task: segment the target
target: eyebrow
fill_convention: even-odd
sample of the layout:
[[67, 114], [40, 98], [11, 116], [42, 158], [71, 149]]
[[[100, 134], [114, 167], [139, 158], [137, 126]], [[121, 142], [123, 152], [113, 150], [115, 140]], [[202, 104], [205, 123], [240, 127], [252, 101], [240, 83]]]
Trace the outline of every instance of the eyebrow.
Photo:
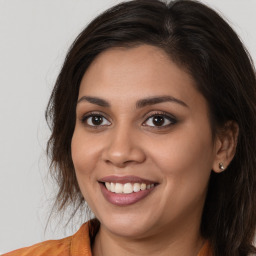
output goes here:
[[[165, 102], [171, 102], [176, 103], [188, 108], [188, 105], [184, 102], [178, 99], [171, 96], [155, 96], [157, 97], [152, 97], [141, 99], [136, 102], [136, 108], [142, 108], [146, 106], [151, 105], [157, 104]], [[86, 96], [82, 96], [77, 102], [77, 104], [84, 101], [103, 107], [111, 107], [110, 103], [103, 99], [96, 97]]]
[[80, 98], [77, 102], [78, 105], [81, 102], [85, 101], [90, 103], [95, 104], [102, 107], [110, 107], [110, 105], [106, 100], [96, 97], [84, 96]]

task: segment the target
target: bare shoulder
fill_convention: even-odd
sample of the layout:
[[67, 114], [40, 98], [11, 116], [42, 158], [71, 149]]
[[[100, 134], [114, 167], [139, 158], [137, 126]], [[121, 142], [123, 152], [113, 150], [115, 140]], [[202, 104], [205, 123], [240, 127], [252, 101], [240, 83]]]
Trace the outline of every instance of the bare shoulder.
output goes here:
[[3, 256], [48, 256], [52, 255], [57, 256], [69, 256], [72, 237], [68, 237], [63, 239], [57, 240], [50, 240], [46, 241], [27, 247], [16, 250], [13, 251], [2, 255]]

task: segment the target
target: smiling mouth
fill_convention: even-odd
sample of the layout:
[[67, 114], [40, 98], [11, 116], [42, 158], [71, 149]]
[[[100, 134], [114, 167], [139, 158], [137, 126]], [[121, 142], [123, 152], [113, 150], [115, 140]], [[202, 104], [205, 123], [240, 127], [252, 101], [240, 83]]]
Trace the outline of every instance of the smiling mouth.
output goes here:
[[136, 203], [149, 196], [155, 189], [159, 184], [159, 183], [134, 176], [118, 176], [112, 175], [114, 176], [108, 176], [98, 180], [102, 193], [105, 199], [110, 203], [117, 206], [127, 206]]
[[125, 184], [119, 183], [109, 182], [105, 182], [104, 184], [108, 191], [115, 193], [122, 194], [138, 193], [136, 192], [147, 190], [154, 187], [155, 185], [154, 183], [150, 184], [142, 183], [123, 183]]

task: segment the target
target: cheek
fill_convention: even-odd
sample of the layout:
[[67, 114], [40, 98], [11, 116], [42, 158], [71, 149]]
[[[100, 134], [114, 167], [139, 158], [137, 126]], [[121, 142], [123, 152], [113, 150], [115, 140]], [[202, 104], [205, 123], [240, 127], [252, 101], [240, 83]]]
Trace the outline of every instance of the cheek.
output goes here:
[[[172, 214], [178, 216], [182, 213], [192, 214], [197, 208], [197, 213], [200, 214], [205, 198], [207, 191], [208, 183], [211, 171], [212, 158], [211, 143], [208, 136], [202, 137], [202, 134], [198, 134], [194, 132], [188, 133], [187, 131], [186, 136], [177, 135], [173, 138], [162, 143], [162, 148], [161, 152], [155, 153], [155, 161], [157, 164], [159, 169], [162, 173], [164, 188], [163, 194], [169, 195], [159, 200], [159, 205], [164, 206], [165, 212], [168, 216]], [[161, 148], [160, 146], [155, 148]]]
[[71, 143], [71, 150], [72, 158], [76, 173], [78, 180], [79, 184], [80, 182], [79, 178], [82, 177], [88, 177], [84, 180], [88, 180], [88, 179], [92, 174], [92, 170], [95, 168], [96, 160], [97, 153], [99, 150], [96, 143], [92, 140], [90, 136], [85, 136], [85, 135], [81, 128], [75, 128]]
[[102, 145], [99, 143], [95, 143], [95, 140], [92, 140], [92, 136], [86, 136], [82, 128], [76, 128], [73, 135], [71, 143], [71, 150], [72, 158], [78, 183], [82, 194], [86, 201], [90, 206], [92, 210], [96, 210], [95, 205], [96, 199], [99, 195], [98, 194], [99, 191], [95, 191], [95, 183], [97, 179], [96, 176], [97, 173], [93, 171], [97, 168], [97, 161], [100, 148], [96, 147]]
[[196, 189], [201, 187], [203, 192], [207, 185], [213, 162], [213, 146], [211, 138], [211, 131], [209, 127], [201, 127], [201, 129], [196, 129], [191, 126], [184, 126], [184, 129], [180, 129], [179, 132], [171, 134], [152, 149], [158, 149], [151, 153], [151, 154], [157, 164], [163, 175], [166, 179], [166, 183], [169, 183], [169, 186], [173, 188], [185, 186], [189, 189]]

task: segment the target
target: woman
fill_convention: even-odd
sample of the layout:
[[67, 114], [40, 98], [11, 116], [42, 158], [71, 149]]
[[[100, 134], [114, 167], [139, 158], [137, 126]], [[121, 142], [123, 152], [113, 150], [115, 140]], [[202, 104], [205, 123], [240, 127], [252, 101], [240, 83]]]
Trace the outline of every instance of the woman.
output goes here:
[[194, 1], [180, 0], [168, 4], [153, 0], [138, 0], [119, 4], [96, 18], [78, 37], [70, 49], [58, 78], [49, 103], [46, 116], [52, 126], [52, 134], [48, 144], [48, 152], [52, 160], [52, 169], [58, 179], [59, 187], [56, 204], [59, 210], [65, 209], [68, 205], [73, 204], [74, 212], [87, 202], [96, 218], [84, 224], [74, 236], [55, 241], [48, 241], [12, 252], [7, 256], [22, 255], [170, 255], [248, 255], [256, 252], [252, 245], [256, 220], [255, 206], [256, 126], [256, 83], [255, 74], [251, 60], [236, 34], [220, 16], [204, 5]]

